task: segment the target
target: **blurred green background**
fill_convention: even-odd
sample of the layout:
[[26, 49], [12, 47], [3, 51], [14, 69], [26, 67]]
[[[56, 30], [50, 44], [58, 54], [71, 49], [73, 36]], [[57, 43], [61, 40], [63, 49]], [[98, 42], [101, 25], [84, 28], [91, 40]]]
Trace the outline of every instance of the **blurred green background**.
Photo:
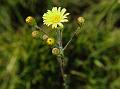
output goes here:
[[71, 32], [72, 34], [76, 28], [76, 20], [78, 16], [84, 16], [86, 20], [85, 24], [83, 27], [83, 31], [81, 32], [79, 37], [75, 37], [72, 42], [70, 46], [65, 50], [65, 54], [68, 60], [66, 67], [66, 72], [69, 77], [69, 85], [70, 85], [69, 89], [120, 89], [120, 0], [0, 0], [0, 89], [63, 89], [62, 82], [62, 78], [60, 72], [59, 65], [57, 62], [56, 57], [52, 55], [51, 50], [40, 40], [36, 40], [32, 38], [31, 33], [33, 29], [27, 25], [24, 20], [27, 16], [31, 15], [35, 17], [40, 26], [42, 23], [42, 16], [47, 9], [51, 9], [54, 6], [60, 7], [65, 7], [70, 14], [69, 23], [65, 24], [65, 27], [63, 41], [64, 45], [69, 40]]

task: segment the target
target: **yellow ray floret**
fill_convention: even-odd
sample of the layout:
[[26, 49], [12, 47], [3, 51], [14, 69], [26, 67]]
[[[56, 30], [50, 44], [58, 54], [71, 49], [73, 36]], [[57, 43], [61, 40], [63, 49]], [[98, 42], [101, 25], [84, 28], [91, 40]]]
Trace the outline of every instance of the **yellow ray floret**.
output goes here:
[[63, 29], [63, 24], [61, 23], [65, 22], [68, 22], [67, 15], [68, 17], [69, 13], [65, 13], [66, 11], [66, 9], [65, 8], [61, 9], [61, 7], [57, 8], [58, 7], [53, 7], [53, 9], [52, 10], [48, 10], [43, 16], [43, 20], [44, 24], [48, 26], [52, 26], [53, 29], [58, 27], [62, 27]]

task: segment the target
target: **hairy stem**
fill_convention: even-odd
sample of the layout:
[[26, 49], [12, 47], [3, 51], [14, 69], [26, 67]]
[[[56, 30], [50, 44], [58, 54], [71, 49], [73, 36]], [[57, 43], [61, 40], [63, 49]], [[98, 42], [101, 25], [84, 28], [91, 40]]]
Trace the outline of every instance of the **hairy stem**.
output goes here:
[[60, 28], [58, 31], [58, 43], [60, 51], [60, 55], [57, 57], [60, 67], [61, 72], [63, 79], [64, 83], [63, 84], [65, 89], [68, 89], [68, 87], [66, 79], [66, 74], [64, 72], [64, 54], [62, 44], [62, 30]]

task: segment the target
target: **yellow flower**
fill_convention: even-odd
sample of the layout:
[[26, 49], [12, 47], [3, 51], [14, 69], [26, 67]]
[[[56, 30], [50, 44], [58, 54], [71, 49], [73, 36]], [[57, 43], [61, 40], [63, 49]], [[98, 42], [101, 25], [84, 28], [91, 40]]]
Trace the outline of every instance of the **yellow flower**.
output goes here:
[[47, 44], [51, 46], [55, 44], [55, 39], [53, 38], [48, 38], [46, 42]]
[[52, 10], [48, 10], [47, 13], [44, 13], [43, 18], [44, 25], [45, 24], [48, 26], [52, 25], [52, 29], [59, 27], [58, 26], [62, 28], [63, 28], [63, 24], [61, 23], [66, 22], [68, 22], [67, 15], [68, 17], [69, 13], [65, 13], [66, 11], [66, 9], [65, 8], [61, 9], [61, 7], [57, 8], [58, 7], [53, 7], [53, 9]]

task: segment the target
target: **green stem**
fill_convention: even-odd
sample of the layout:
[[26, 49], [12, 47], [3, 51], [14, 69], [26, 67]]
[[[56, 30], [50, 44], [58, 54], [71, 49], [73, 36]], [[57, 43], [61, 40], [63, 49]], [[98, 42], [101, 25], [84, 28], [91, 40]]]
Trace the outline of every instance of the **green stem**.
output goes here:
[[48, 36], [49, 36], [47, 33], [38, 26], [36, 24], [35, 28], [39, 30]]
[[67, 43], [63, 49], [64, 51], [66, 49], [76, 34], [77, 34], [78, 30], [80, 30], [80, 27], [77, 28], [77, 29], [72, 35], [70, 39]]
[[60, 65], [60, 68], [63, 79], [64, 83], [63, 84], [65, 89], [68, 89], [68, 87], [66, 79], [66, 74], [64, 72], [64, 54], [62, 44], [62, 30], [60, 29], [58, 29], [58, 45], [60, 50], [60, 54], [57, 58]]
[[57, 58], [60, 65], [60, 68], [63, 79], [64, 83], [63, 82], [64, 89], [68, 89], [67, 78], [67, 76], [64, 72], [64, 61], [61, 56], [58, 56]]

